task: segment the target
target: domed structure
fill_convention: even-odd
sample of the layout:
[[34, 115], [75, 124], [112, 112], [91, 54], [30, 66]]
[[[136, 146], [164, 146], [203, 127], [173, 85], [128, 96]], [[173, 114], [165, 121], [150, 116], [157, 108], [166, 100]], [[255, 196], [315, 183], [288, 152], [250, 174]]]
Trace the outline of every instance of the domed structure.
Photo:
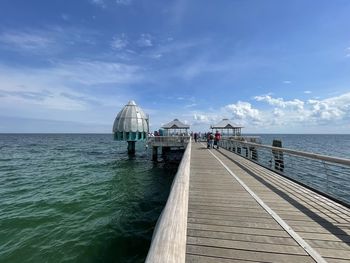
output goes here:
[[113, 128], [114, 138], [121, 141], [138, 141], [146, 139], [149, 131], [149, 123], [148, 116], [144, 113], [142, 109], [136, 105], [135, 101], [131, 100], [124, 107], [118, 114], [114, 122]]

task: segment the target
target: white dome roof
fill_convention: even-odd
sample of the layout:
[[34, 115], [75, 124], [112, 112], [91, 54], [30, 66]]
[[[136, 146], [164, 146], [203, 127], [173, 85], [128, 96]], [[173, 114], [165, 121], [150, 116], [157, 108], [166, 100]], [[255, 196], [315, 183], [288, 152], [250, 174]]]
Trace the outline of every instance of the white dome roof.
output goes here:
[[135, 101], [131, 100], [124, 107], [118, 114], [114, 122], [113, 128], [113, 132], [147, 132], [149, 131], [148, 122], [148, 116], [144, 113], [142, 109], [136, 105]]

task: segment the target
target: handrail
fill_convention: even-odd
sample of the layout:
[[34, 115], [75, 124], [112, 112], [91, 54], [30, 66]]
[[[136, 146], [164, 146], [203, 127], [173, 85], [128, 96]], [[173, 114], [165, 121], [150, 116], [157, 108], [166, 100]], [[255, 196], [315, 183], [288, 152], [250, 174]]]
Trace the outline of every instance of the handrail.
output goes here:
[[185, 263], [186, 247], [187, 221], [188, 207], [189, 183], [190, 167], [191, 145], [191, 140], [190, 138], [188, 143], [172, 185], [169, 197], [155, 228], [149, 252], [146, 259], [146, 263]]
[[350, 159], [335, 157], [324, 155], [307, 152], [306, 152], [284, 148], [277, 147], [266, 145], [242, 141], [241, 140], [229, 139], [229, 141], [232, 141], [256, 147], [265, 148], [281, 152], [285, 152], [291, 154], [291, 155], [300, 156], [306, 157], [323, 161], [326, 161], [350, 166]]
[[154, 136], [148, 137], [148, 140], [159, 140], [174, 139], [188, 139], [192, 136], [183, 135], [185, 136]]
[[190, 138], [190, 136], [154, 136], [152, 137], [148, 137], [148, 142], [172, 142], [177, 141], [182, 142], [186, 141], [187, 142]]

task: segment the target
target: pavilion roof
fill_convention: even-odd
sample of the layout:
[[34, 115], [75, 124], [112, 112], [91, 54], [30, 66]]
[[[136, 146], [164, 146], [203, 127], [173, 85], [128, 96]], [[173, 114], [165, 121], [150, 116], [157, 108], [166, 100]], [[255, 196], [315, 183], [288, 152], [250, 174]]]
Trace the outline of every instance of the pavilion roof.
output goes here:
[[217, 125], [212, 125], [211, 128], [214, 129], [232, 129], [243, 128], [243, 126], [239, 125], [236, 124], [232, 122], [228, 119], [223, 119], [223, 120], [216, 124]]
[[183, 123], [177, 119], [174, 119], [174, 120], [162, 126], [162, 128], [167, 129], [189, 129], [190, 127], [190, 126]]

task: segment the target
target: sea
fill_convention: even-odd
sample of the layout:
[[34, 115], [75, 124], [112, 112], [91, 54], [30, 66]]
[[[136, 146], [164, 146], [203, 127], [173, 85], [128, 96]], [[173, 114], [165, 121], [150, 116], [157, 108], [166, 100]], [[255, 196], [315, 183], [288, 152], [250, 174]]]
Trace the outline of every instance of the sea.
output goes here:
[[[151, 149], [147, 149], [144, 143], [137, 143], [136, 155], [131, 157], [126, 154], [126, 143], [114, 141], [111, 134], [0, 134], [0, 263], [33, 262], [144, 262], [150, 243], [155, 225], [167, 199], [178, 164], [151, 161]], [[261, 134], [262, 142], [271, 146], [273, 139], [282, 139], [283, 147], [346, 158], [350, 158], [350, 135], [307, 135]]]
[[172, 181], [177, 169], [177, 164], [156, 163], [151, 161], [150, 153], [142, 142], [136, 145], [136, 156], [130, 158], [126, 153], [126, 143], [114, 141], [111, 134], [0, 134], [0, 263], [36, 262], [144, 262], [150, 243], [154, 227], [167, 199]]

